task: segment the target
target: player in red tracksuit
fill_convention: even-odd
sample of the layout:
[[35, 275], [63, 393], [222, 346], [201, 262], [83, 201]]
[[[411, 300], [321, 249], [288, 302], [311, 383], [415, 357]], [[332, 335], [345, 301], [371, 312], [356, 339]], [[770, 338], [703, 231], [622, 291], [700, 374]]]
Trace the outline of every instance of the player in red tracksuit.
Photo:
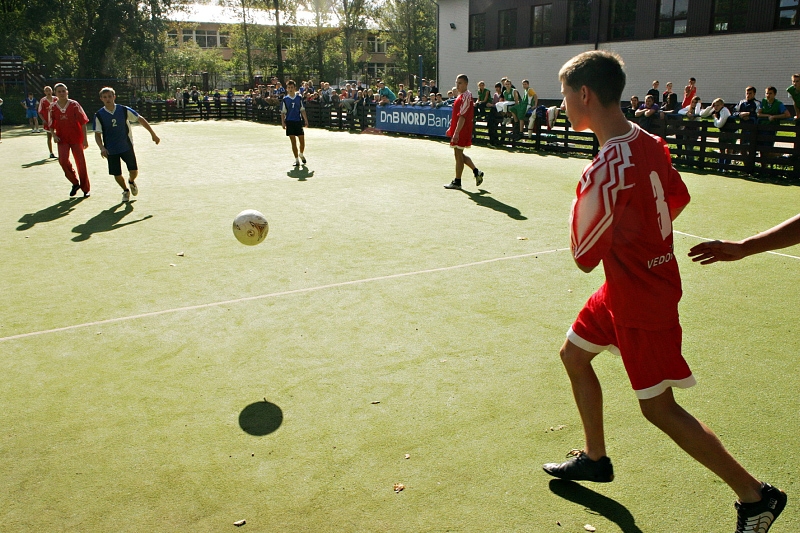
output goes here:
[[[90, 196], [90, 183], [84, 155], [84, 151], [88, 146], [86, 127], [89, 120], [80, 104], [76, 101], [68, 98], [68, 89], [63, 83], [55, 84], [55, 91], [57, 99], [50, 107], [50, 129], [58, 146], [58, 159], [67, 179], [72, 183], [71, 197], [76, 195], [78, 189], [82, 190], [85, 198]], [[77, 174], [68, 157], [71, 151], [77, 167]]]
[[450, 143], [454, 150], [456, 165], [456, 178], [450, 183], [443, 186], [447, 189], [461, 190], [461, 177], [465, 165], [472, 169], [476, 182], [477, 187], [483, 182], [484, 173], [476, 168], [470, 157], [465, 155], [464, 150], [472, 145], [472, 137], [474, 117], [474, 106], [472, 94], [468, 89], [468, 77], [461, 73], [456, 80], [456, 85], [459, 95], [453, 103], [451, 122], [446, 135], [452, 139]]
[[[766, 533], [785, 506], [787, 498], [782, 491], [753, 477], [725, 448], [715, 434], [676, 402], [672, 389], [690, 387], [696, 382], [681, 352], [682, 334], [677, 307], [682, 294], [680, 277], [673, 247], [672, 222], [690, 201], [688, 191], [672, 164], [666, 143], [626, 120], [619, 106], [626, 79], [621, 58], [609, 51], [591, 51], [578, 55], [566, 63], [559, 73], [568, 116], [575, 131], [593, 130], [602, 149], [581, 175], [571, 213], [571, 250], [575, 263], [583, 272], [590, 272], [602, 262], [606, 281], [589, 299], [569, 330], [561, 352], [584, 429], [585, 447], [566, 462], [543, 464], [544, 471], [561, 479], [609, 482], [614, 478], [612, 463], [606, 454], [601, 387], [591, 361], [604, 349], [620, 355], [644, 417], [674, 440], [682, 449], [725, 481], [738, 496], [736, 533]], [[716, 529], [716, 524], [686, 525], [677, 529], [702, 530]]]

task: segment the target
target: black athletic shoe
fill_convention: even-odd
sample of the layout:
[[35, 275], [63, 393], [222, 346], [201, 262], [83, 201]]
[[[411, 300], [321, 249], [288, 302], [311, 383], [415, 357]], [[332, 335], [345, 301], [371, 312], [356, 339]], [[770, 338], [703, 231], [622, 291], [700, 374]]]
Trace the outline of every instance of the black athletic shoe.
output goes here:
[[781, 513], [787, 502], [787, 497], [784, 492], [764, 482], [761, 491], [762, 497], [761, 501], [752, 503], [743, 503], [736, 501], [735, 506], [737, 513], [737, 524], [735, 533], [767, 533], [774, 522]]
[[78, 184], [72, 186], [71, 191], [69, 195], [70, 197], [74, 197], [79, 189], [80, 189], [80, 185]]
[[451, 183], [443, 185], [446, 190], [447, 189], [461, 190], [462, 189], [460, 181], [453, 180]]
[[473, 172], [476, 182], [476, 186], [480, 186], [482, 184], [483, 180], [484, 173], [478, 169], [477, 168], [473, 170]]
[[305, 163], [307, 162], [305, 157], [301, 153], [301, 156], [300, 157], [303, 164], [307, 164]]
[[581, 450], [571, 450], [566, 457], [571, 457], [568, 461], [561, 463], [548, 463], [543, 465], [543, 470], [547, 473], [555, 477], [562, 479], [576, 481], [588, 481], [604, 483], [613, 481], [614, 478], [613, 467], [608, 457], [603, 457], [597, 461], [592, 460]]

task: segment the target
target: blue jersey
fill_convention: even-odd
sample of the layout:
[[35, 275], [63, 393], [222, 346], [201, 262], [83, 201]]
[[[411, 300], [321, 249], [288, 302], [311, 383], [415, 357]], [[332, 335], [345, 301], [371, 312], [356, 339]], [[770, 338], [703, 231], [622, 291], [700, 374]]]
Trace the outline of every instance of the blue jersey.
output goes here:
[[27, 110], [32, 111], [36, 111], [37, 109], [38, 100], [34, 97], [35, 98], [25, 98], [23, 102], [25, 105]]
[[304, 110], [304, 106], [302, 98], [297, 92], [294, 97], [286, 96], [282, 98], [281, 113], [286, 116], [285, 121], [296, 121], [298, 122], [302, 120], [301, 110]]
[[94, 118], [94, 131], [103, 134], [103, 143], [109, 154], [114, 155], [121, 154], [133, 149], [133, 142], [131, 129], [129, 123], [138, 121], [139, 117], [138, 113], [132, 109], [123, 105], [115, 104], [114, 113], [110, 112], [104, 107], [96, 112]]

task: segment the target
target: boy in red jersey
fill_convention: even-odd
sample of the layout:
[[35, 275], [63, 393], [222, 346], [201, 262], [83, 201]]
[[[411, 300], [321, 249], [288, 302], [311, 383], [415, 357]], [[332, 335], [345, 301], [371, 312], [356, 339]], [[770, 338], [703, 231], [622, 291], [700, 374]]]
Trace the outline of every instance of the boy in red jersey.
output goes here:
[[[677, 312], [682, 287], [673, 248], [672, 222], [690, 201], [688, 191], [672, 164], [666, 144], [660, 138], [651, 136], [625, 118], [619, 104], [625, 81], [622, 60], [610, 51], [591, 51], [578, 55], [564, 65], [559, 74], [570, 120], [576, 131], [592, 129], [602, 149], [583, 172], [571, 213], [571, 248], [574, 261], [583, 272], [590, 272], [602, 261], [607, 281], [592, 295], [569, 330], [560, 354], [570, 380], [584, 430], [585, 447], [566, 462], [543, 464], [544, 471], [561, 479], [612, 482], [614, 469], [606, 453], [603, 423], [602, 391], [591, 362], [603, 349], [620, 354], [644, 417], [672, 438], [682, 449], [725, 481], [737, 495], [737, 533], [753, 532], [766, 533], [786, 505], [785, 493], [756, 479], [735, 460], [712, 431], [675, 402], [672, 387], [690, 387], [696, 382], [681, 352], [682, 333]], [[687, 529], [708, 530], [707, 526]]]
[[56, 158], [53, 152], [52, 145], [52, 132], [50, 131], [49, 118], [50, 112], [49, 108], [56, 99], [53, 95], [53, 89], [49, 86], [45, 86], [44, 89], [45, 96], [39, 100], [38, 109], [38, 113], [42, 121], [43, 128], [47, 133], [47, 143], [50, 158]]
[[477, 169], [470, 158], [464, 154], [464, 149], [471, 146], [473, 127], [474, 108], [472, 95], [468, 88], [468, 77], [461, 73], [456, 80], [456, 87], [459, 93], [453, 104], [451, 122], [446, 134], [451, 140], [450, 145], [454, 148], [456, 173], [456, 178], [450, 183], [443, 186], [447, 189], [461, 190], [461, 177], [465, 165], [472, 169], [476, 182], [477, 187], [483, 182], [484, 173]]
[[[86, 199], [90, 196], [90, 187], [89, 178], [83, 151], [88, 147], [86, 125], [89, 121], [81, 105], [76, 101], [68, 98], [68, 90], [65, 84], [59, 83], [54, 86], [57, 99], [50, 107], [50, 130], [58, 146], [58, 159], [66, 177], [72, 184], [70, 196], [75, 196], [78, 189], [82, 190]], [[78, 168], [77, 174], [69, 159], [70, 150]]]

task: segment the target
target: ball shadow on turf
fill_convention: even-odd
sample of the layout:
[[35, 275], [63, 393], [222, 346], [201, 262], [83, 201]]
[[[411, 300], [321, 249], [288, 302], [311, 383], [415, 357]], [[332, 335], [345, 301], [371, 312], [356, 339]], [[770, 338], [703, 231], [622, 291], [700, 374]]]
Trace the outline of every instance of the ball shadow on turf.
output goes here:
[[267, 401], [266, 400], [253, 403], [245, 407], [241, 412], [239, 416], [239, 424], [242, 430], [251, 435], [256, 436], [262, 436], [267, 435], [277, 430], [281, 425], [283, 421], [283, 413], [279, 406]]
[[575, 482], [557, 479], [552, 479], [549, 484], [550, 489], [554, 494], [579, 505], [581, 505], [594, 512], [617, 524], [623, 533], [642, 533], [641, 529], [635, 524], [635, 519], [626, 507], [614, 500], [585, 487]]

